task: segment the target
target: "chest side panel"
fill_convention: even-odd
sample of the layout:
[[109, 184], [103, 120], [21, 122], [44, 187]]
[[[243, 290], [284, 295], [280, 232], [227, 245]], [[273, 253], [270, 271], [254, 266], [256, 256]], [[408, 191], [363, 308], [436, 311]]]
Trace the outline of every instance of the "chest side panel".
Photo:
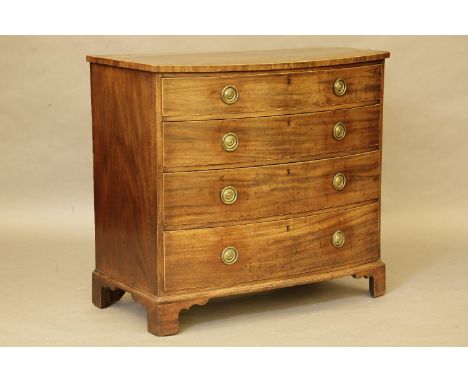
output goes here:
[[156, 216], [155, 212], [156, 192], [154, 179], [155, 157], [155, 74], [92, 64], [91, 70], [94, 171], [95, 237], [96, 249], [96, 268], [105, 273], [130, 285], [151, 293], [155, 291], [156, 280], [155, 239]]

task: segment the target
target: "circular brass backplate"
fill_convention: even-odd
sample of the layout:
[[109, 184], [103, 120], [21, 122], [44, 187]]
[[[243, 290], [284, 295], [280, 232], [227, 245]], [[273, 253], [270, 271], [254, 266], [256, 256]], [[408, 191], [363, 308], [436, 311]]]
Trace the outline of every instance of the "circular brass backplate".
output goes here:
[[338, 141], [342, 140], [345, 136], [347, 131], [345, 126], [344, 123], [340, 122], [337, 122], [333, 128], [333, 135], [334, 139], [338, 140]]
[[347, 85], [346, 82], [343, 78], [339, 78], [335, 80], [333, 87], [334, 94], [337, 96], [342, 96], [346, 93], [347, 89]]
[[333, 187], [335, 190], [339, 191], [345, 188], [346, 184], [346, 178], [344, 174], [342, 173], [338, 173], [334, 175], [332, 183]]
[[222, 89], [221, 94], [221, 98], [224, 103], [229, 104], [227, 105], [233, 104], [238, 101], [239, 95], [239, 94], [236, 88], [232, 85], [227, 85]]
[[229, 265], [234, 264], [238, 259], [238, 253], [235, 247], [227, 247], [225, 248], [224, 248], [221, 254], [221, 259], [224, 264]]
[[222, 146], [225, 151], [231, 152], [236, 150], [238, 146], [239, 142], [238, 138], [236, 134], [231, 132], [224, 135], [221, 141]]
[[220, 194], [222, 202], [227, 205], [233, 204], [237, 199], [237, 193], [236, 189], [232, 186], [227, 186], [222, 189]]
[[335, 248], [339, 248], [343, 246], [345, 242], [345, 235], [343, 231], [339, 230], [338, 230], [336, 231], [335, 231], [332, 237], [332, 243]]

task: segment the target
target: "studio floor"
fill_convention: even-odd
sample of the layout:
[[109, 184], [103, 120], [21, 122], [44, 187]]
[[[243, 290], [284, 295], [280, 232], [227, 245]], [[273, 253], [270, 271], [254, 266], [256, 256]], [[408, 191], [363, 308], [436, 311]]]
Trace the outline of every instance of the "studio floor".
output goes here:
[[[1, 239], [2, 265], [0, 269], [2, 284], [0, 319], [0, 345], [7, 346], [443, 346], [468, 346], [468, 280], [466, 273], [468, 266], [466, 235], [458, 235], [452, 224], [443, 224], [443, 219], [433, 220], [428, 216], [408, 214], [408, 217], [385, 215], [382, 225], [382, 256], [387, 265], [387, 295], [373, 300], [367, 292], [367, 280], [349, 278], [238, 297], [213, 300], [204, 306], [195, 306], [180, 315], [180, 334], [168, 337], [156, 337], [146, 332], [146, 311], [127, 294], [119, 303], [104, 310], [98, 309], [91, 304], [91, 274], [94, 258], [92, 223], [84, 230], [67, 234], [65, 230], [35, 232], [28, 235], [12, 233]], [[466, 227], [463, 216], [446, 218], [453, 224]]]

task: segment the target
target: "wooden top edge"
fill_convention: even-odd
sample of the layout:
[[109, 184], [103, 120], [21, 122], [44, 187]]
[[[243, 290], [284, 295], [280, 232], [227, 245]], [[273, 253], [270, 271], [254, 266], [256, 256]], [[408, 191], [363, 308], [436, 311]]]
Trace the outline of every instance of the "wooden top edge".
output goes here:
[[168, 54], [156, 55], [152, 54], [116, 55], [88, 55], [86, 58], [88, 62], [125, 68], [153, 72], [175, 73], [206, 72], [225, 72], [270, 70], [301, 69], [326, 66], [361, 63], [382, 60], [390, 57], [390, 53], [386, 51], [337, 47], [309, 47], [311, 48], [293, 49], [265, 50], [234, 52], [224, 52], [181, 54]]

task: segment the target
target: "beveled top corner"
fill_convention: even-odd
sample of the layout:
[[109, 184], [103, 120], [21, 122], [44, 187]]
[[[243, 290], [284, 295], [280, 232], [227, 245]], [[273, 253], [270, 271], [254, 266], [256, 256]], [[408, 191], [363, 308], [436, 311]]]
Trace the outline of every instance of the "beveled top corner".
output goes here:
[[87, 55], [87, 62], [125, 68], [152, 72], [175, 73], [187, 73], [253, 71], [268, 70], [303, 69], [316, 67], [362, 63], [382, 60], [389, 57], [390, 53], [386, 51], [337, 47], [309, 47], [311, 48], [291, 49], [262, 50], [235, 52], [222, 52], [179, 54], [163, 54], [159, 55], [153, 54], [111, 55]]

